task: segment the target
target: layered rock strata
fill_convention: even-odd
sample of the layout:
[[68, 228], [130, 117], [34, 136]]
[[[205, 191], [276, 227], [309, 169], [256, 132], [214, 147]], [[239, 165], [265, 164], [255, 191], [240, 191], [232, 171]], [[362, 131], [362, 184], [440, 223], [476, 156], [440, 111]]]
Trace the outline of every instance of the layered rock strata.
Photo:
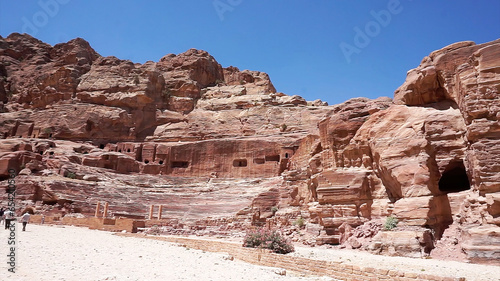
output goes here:
[[[112, 57], [101, 57], [83, 38], [51, 46], [28, 35], [13, 34], [0, 40], [0, 175], [2, 187], [7, 185], [8, 169], [18, 170], [18, 205], [42, 213], [57, 215], [75, 213], [92, 214], [97, 201], [108, 201], [113, 216], [146, 217], [149, 205], [164, 205], [163, 218], [172, 223], [172, 231], [233, 231], [255, 225], [279, 227], [295, 240], [310, 244], [338, 244], [385, 254], [415, 256], [432, 255], [451, 245], [472, 261], [500, 261], [500, 95], [500, 40], [487, 43], [460, 42], [431, 53], [417, 68], [409, 71], [405, 83], [395, 91], [394, 100], [357, 98], [332, 107], [321, 101], [309, 102], [298, 96], [290, 96], [277, 92], [267, 73], [223, 67], [206, 52], [193, 49], [179, 55], [169, 54], [157, 61], [140, 64]], [[399, 225], [393, 231], [381, 231], [384, 220], [389, 216], [397, 218]]]

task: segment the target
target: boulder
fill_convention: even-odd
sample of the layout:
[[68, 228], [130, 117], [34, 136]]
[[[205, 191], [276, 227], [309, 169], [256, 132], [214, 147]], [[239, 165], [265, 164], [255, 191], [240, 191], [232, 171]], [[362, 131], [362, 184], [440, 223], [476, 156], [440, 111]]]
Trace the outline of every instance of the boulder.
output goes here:
[[371, 244], [368, 245], [367, 249], [371, 252], [377, 254], [382, 254], [392, 256], [401, 256], [417, 258], [423, 258], [432, 248], [432, 238], [429, 230], [422, 229], [424, 230], [398, 231], [381, 231], [373, 237]]

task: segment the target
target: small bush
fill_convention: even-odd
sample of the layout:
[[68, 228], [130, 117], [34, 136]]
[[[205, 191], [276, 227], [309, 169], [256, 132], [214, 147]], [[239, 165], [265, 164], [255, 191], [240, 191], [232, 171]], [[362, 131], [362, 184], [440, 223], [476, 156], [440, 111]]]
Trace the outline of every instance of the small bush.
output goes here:
[[67, 178], [74, 179], [76, 178], [76, 174], [72, 172], [68, 172], [66, 175]]
[[273, 214], [277, 212], [278, 210], [279, 209], [275, 206], [274, 205], [271, 209], [271, 211]]
[[302, 228], [305, 224], [305, 220], [301, 217], [299, 217], [293, 224], [298, 226]]
[[263, 248], [268, 249], [276, 253], [284, 254], [289, 253], [294, 251], [294, 247], [292, 243], [284, 237], [277, 231], [272, 231], [264, 229], [257, 230], [252, 230], [248, 231], [244, 239], [243, 247], [259, 248]]
[[386, 221], [384, 225], [384, 229], [387, 230], [391, 230], [395, 228], [397, 226], [398, 222], [397, 218], [393, 216], [390, 216], [386, 218]]

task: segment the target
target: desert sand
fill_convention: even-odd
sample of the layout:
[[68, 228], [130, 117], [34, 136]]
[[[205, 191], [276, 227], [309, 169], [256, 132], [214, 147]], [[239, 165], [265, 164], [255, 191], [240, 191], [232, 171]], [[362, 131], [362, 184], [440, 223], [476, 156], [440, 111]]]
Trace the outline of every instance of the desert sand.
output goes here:
[[[172, 243], [142, 238], [117, 236], [112, 233], [71, 226], [28, 225], [26, 232], [22, 232], [18, 223], [17, 242], [16, 274], [7, 271], [8, 238], [9, 232], [2, 228], [0, 232], [0, 255], [2, 259], [0, 270], [0, 280], [335, 280], [329, 277], [303, 276], [287, 271], [286, 276], [278, 275], [280, 269], [254, 265], [235, 260], [231, 261], [224, 258], [228, 254], [220, 253], [211, 253], [179, 246]], [[446, 276], [464, 277], [468, 280], [500, 280], [500, 267], [454, 262], [396, 257], [377, 256], [357, 251], [297, 247], [294, 255], [315, 259], [339, 260], [351, 264], [393, 269], [402, 269]]]
[[16, 274], [7, 271], [8, 237], [8, 231], [0, 228], [0, 254], [2, 258], [0, 269], [0, 280], [83, 280], [87, 281], [98, 280], [238, 280], [334, 280], [326, 277], [307, 277], [278, 275], [275, 268], [254, 265], [235, 260], [224, 260], [224, 253], [211, 253], [177, 246], [172, 243], [139, 238], [121, 237], [117, 236], [112, 233], [71, 226], [44, 226], [29, 224], [26, 232], [22, 232], [18, 223], [17, 240], [18, 244]]

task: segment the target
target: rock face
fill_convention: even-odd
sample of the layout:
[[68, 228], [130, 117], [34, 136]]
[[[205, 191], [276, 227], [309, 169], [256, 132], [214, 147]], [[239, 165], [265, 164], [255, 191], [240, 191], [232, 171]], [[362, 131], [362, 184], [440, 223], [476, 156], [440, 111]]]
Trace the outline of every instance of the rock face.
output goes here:
[[[500, 260], [500, 95], [500, 40], [478, 45], [472, 42], [460, 42], [431, 53], [417, 68], [410, 71], [404, 84], [395, 92], [394, 101], [389, 98], [370, 99], [356, 98], [339, 105], [329, 106], [320, 100], [309, 102], [298, 96], [290, 96], [277, 92], [266, 73], [233, 67], [223, 68], [208, 52], [192, 49], [178, 55], [170, 54], [155, 62], [141, 64], [98, 55], [83, 38], [52, 46], [26, 35], [12, 34], [0, 42], [0, 185], [7, 187], [8, 169], [16, 169], [19, 205], [45, 214], [62, 215], [75, 212], [91, 216], [98, 201], [107, 201], [113, 216], [146, 217], [151, 204], [164, 205], [162, 217], [173, 233], [231, 233], [253, 224], [280, 228], [295, 240], [310, 244], [339, 244], [383, 254], [419, 257], [446, 252], [441, 248], [451, 245], [472, 261], [493, 262]], [[399, 223], [392, 231], [382, 231], [385, 217], [396, 217]]]
[[[424, 107], [429, 103], [448, 104], [459, 112], [463, 121], [462, 126], [453, 128], [458, 133], [462, 132], [462, 146], [457, 141], [452, 152], [450, 142], [446, 142], [449, 149], [442, 150], [442, 145], [434, 151], [442, 151], [440, 157], [436, 156], [436, 163], [441, 177], [438, 183], [439, 190], [448, 193], [470, 190], [469, 198], [449, 203], [459, 203], [462, 207], [452, 206], [452, 215], [458, 215], [457, 222], [461, 224], [465, 242], [463, 249], [470, 258], [499, 258], [499, 238], [500, 230], [498, 218], [499, 214], [495, 210], [496, 198], [500, 191], [500, 168], [498, 159], [500, 152], [500, 39], [486, 44], [476, 45], [472, 42], [464, 42], [456, 43], [434, 52], [424, 59], [419, 67], [409, 72], [407, 80], [395, 93], [395, 104]], [[436, 137], [443, 139], [444, 132], [441, 128]], [[479, 219], [470, 219], [478, 215]], [[474, 220], [476, 224], [469, 225]]]

